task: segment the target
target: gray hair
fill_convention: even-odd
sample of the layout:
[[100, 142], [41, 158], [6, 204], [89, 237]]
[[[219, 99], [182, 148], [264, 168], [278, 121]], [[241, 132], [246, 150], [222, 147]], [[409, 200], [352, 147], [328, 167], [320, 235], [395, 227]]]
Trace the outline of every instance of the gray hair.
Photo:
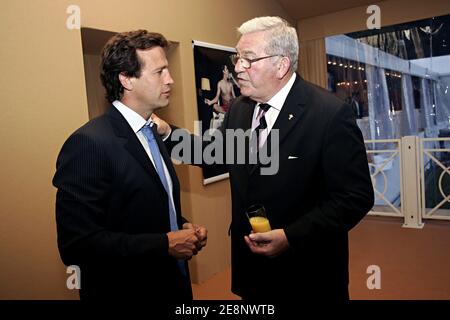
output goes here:
[[267, 44], [265, 50], [266, 54], [271, 55], [280, 55], [289, 57], [291, 63], [291, 67], [294, 72], [298, 69], [298, 54], [299, 48], [297, 32], [287, 21], [279, 17], [265, 16], [267, 17], [257, 17], [245, 22], [238, 28], [238, 32], [242, 35], [249, 33], [261, 31], [270, 31], [270, 33], [267, 37], [266, 42]]

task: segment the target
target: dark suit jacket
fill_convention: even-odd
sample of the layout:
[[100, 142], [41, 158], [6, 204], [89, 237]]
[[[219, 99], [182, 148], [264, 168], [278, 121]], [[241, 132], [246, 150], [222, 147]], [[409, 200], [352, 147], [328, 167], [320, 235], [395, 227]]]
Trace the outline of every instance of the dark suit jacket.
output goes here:
[[[259, 166], [228, 164], [232, 197], [232, 220], [231, 229], [232, 251], [232, 291], [245, 298], [268, 299], [296, 298], [341, 300], [348, 299], [348, 231], [360, 221], [373, 205], [373, 190], [369, 173], [366, 153], [362, 135], [355, 121], [355, 117], [351, 107], [328, 92], [305, 81], [298, 76], [272, 129], [279, 129], [279, 169], [276, 175], [260, 175]], [[251, 227], [245, 214], [246, 208], [255, 203], [264, 204], [273, 229], [283, 228], [291, 247], [277, 258], [269, 258], [254, 254], [249, 250], [244, 241], [244, 236], [250, 233]], [[222, 129], [250, 129], [256, 102], [241, 96], [232, 105], [224, 120]]]
[[[59, 253], [65, 265], [78, 265], [81, 269], [81, 284], [80, 297], [87, 299], [138, 299], [150, 302], [154, 299], [163, 300], [192, 299], [192, 293], [189, 278], [182, 275], [174, 258], [168, 255], [168, 241], [166, 233], [170, 231], [168, 197], [156, 171], [138, 138], [125, 119], [116, 108], [111, 106], [104, 115], [90, 121], [72, 134], [64, 144], [57, 160], [57, 170], [53, 180], [54, 187], [58, 188], [56, 200], [56, 215]], [[180, 229], [185, 220], [181, 216], [179, 183], [172, 164], [163, 143], [157, 138], [159, 146], [173, 183], [173, 195]]]

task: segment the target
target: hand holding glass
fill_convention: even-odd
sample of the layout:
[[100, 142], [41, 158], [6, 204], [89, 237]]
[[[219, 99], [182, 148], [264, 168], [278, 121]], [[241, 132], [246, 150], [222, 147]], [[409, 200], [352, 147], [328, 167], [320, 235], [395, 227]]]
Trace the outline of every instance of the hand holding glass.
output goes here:
[[252, 227], [254, 233], [271, 231], [271, 227], [265, 211], [265, 209], [263, 205], [256, 204], [251, 206], [247, 209], [246, 214]]

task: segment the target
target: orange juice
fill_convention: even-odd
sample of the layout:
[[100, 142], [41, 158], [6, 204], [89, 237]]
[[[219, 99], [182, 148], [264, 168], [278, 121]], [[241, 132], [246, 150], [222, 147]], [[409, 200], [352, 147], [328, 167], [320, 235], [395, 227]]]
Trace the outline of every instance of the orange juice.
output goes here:
[[271, 227], [268, 219], [264, 217], [257, 216], [255, 217], [251, 217], [249, 220], [253, 230], [253, 232], [257, 233], [258, 232], [264, 232], [271, 231]]

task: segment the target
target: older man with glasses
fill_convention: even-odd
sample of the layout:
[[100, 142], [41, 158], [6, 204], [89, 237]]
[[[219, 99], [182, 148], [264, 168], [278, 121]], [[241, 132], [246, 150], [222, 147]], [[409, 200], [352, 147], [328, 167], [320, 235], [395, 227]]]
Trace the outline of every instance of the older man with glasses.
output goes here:
[[[373, 205], [374, 198], [363, 138], [355, 120], [351, 107], [327, 91], [303, 80], [296, 72], [298, 68], [298, 40], [296, 30], [280, 17], [259, 17], [246, 22], [238, 29], [241, 36], [236, 48], [237, 54], [231, 57], [242, 95], [233, 103], [224, 120], [222, 130], [239, 129], [259, 131], [259, 147], [269, 142], [273, 132], [277, 129], [279, 138], [279, 171], [273, 175], [261, 175], [261, 164], [251, 165], [228, 164], [232, 196], [232, 223], [230, 228], [232, 245], [232, 291], [246, 300], [275, 300], [284, 299], [345, 301], [349, 299], [348, 288], [348, 232], [363, 218]], [[253, 233], [246, 213], [247, 207], [258, 203], [265, 207], [272, 231]]]

